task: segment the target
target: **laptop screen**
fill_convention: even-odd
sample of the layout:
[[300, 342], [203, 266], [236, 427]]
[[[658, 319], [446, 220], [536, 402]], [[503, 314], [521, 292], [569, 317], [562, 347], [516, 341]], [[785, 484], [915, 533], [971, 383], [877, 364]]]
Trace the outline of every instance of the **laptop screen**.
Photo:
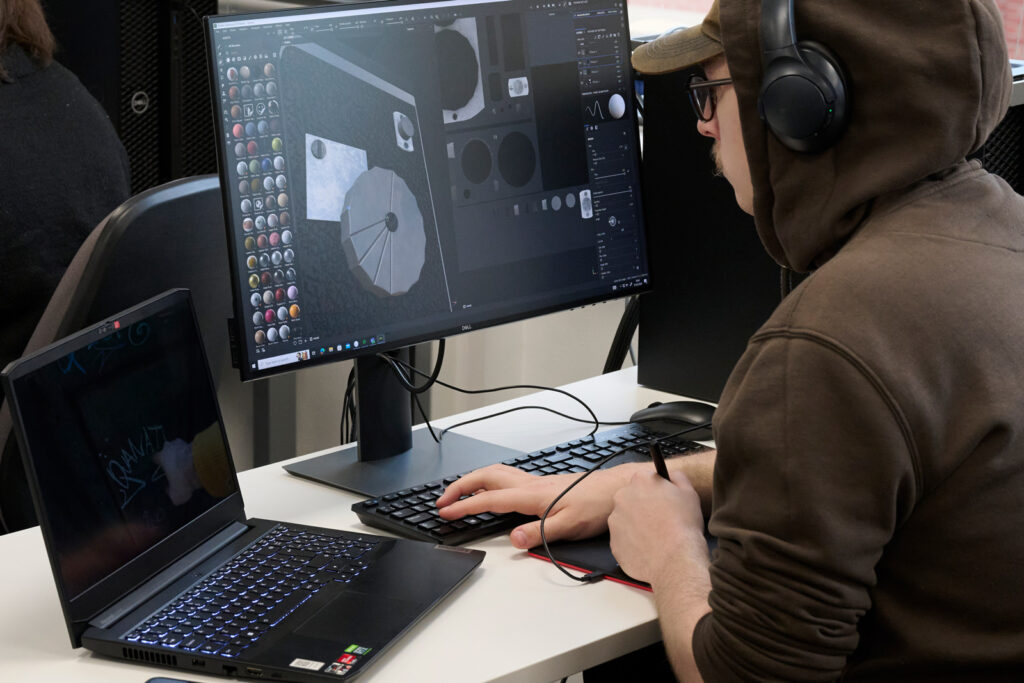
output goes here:
[[49, 361], [12, 381], [52, 539], [51, 553], [60, 572], [68, 599], [72, 599], [206, 512], [238, 489], [189, 300], [182, 295], [148, 316], [110, 323], [109, 336], [80, 336], [81, 344], [69, 346]]

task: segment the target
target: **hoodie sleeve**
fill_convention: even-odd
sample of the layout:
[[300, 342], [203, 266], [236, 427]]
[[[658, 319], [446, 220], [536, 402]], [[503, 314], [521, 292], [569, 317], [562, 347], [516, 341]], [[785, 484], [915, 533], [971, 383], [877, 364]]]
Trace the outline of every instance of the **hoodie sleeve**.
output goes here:
[[818, 334], [786, 331], [756, 335], [734, 372], [723, 395], [715, 425], [718, 449], [710, 529], [720, 542], [711, 570], [710, 611], [695, 628], [692, 648], [705, 681], [779, 679], [793, 681], [833, 680], [840, 677], [847, 659], [858, 645], [858, 622], [871, 606], [870, 594], [882, 549], [908, 512], [917, 488], [914, 461], [901, 414], [880, 380], [850, 352]]

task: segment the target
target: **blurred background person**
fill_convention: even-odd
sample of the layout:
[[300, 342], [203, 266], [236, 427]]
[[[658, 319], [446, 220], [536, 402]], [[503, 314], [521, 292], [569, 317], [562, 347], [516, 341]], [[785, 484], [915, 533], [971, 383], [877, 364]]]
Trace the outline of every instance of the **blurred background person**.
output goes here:
[[[127, 155], [105, 111], [73, 74], [52, 59], [56, 46], [39, 0], [0, 0], [0, 237], [5, 248], [0, 249], [0, 368], [21, 355], [59, 280], [84, 239], [105, 216], [130, 196], [130, 169]], [[23, 495], [23, 501], [3, 500], [8, 531], [36, 524], [17, 448], [9, 447], [0, 459], [0, 481], [5, 482], [5, 492]]]

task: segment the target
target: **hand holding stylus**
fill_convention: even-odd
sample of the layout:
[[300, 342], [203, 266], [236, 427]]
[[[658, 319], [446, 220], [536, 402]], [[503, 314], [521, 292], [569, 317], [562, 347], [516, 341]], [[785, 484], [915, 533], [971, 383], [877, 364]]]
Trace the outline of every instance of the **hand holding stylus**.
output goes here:
[[670, 478], [660, 444], [658, 441], [652, 441], [649, 445], [649, 451], [657, 472], [663, 479], [670, 480]]

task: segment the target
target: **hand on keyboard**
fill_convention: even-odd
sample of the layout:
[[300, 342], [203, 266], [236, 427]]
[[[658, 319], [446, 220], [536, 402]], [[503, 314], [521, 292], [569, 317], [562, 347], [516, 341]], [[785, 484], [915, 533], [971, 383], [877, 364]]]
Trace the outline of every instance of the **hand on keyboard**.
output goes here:
[[[437, 502], [441, 518], [451, 520], [483, 512], [517, 512], [538, 517], [542, 515], [552, 500], [575, 480], [580, 474], [556, 474], [538, 476], [501, 464], [483, 468], [465, 475], [449, 485]], [[545, 522], [545, 534], [549, 542], [562, 539], [573, 540], [594, 536], [607, 530], [607, 519], [613, 507], [612, 498], [619, 488], [628, 484], [637, 468], [650, 467], [636, 463], [627, 463], [619, 466], [594, 472], [559, 501]], [[510, 534], [511, 543], [518, 548], [526, 549], [541, 543], [540, 522], [536, 520], [519, 525]]]
[[[636, 463], [651, 467], [648, 445], [652, 438], [662, 439], [665, 455], [694, 453], [702, 448], [699, 444], [666, 437], [641, 425], [630, 424], [509, 458], [500, 465], [469, 472], [458, 473], [355, 503], [352, 508], [363, 522], [371, 526], [427, 542], [455, 545], [471, 542], [515, 527], [511, 540], [517, 547], [528, 548], [540, 543], [539, 522], [528, 517], [542, 515], [549, 504], [583, 472], [599, 467], [601, 471], [587, 478], [558, 504], [544, 526], [549, 540], [583, 538], [604, 531], [612, 506], [612, 497], [618, 488], [628, 483]], [[611, 458], [626, 464], [612, 468]]]

